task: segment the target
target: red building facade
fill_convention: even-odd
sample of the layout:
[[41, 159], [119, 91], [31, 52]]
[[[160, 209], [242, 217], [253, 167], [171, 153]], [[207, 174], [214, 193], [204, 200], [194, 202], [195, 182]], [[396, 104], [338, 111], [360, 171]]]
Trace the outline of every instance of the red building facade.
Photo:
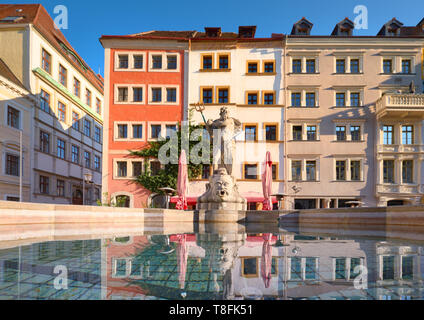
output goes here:
[[139, 208], [147, 206], [149, 202], [150, 192], [134, 182], [134, 178], [147, 168], [154, 174], [161, 169], [160, 163], [155, 159], [142, 159], [138, 157], [131, 156], [129, 151], [144, 149], [150, 142], [169, 135], [178, 128], [178, 124], [183, 120], [186, 96], [184, 82], [186, 75], [186, 65], [188, 45], [188, 34], [163, 34], [157, 32], [125, 36], [103, 36], [100, 40], [105, 49], [105, 117], [103, 171], [103, 201], [115, 201], [119, 199], [124, 206]]

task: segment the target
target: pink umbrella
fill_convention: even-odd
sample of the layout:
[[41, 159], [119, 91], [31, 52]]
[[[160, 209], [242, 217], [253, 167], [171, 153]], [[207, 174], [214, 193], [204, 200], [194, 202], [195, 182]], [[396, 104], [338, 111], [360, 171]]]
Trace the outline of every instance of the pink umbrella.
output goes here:
[[179, 161], [178, 175], [177, 186], [178, 200], [176, 205], [176, 209], [179, 210], [187, 210], [187, 197], [188, 181], [188, 177], [187, 160], [185, 150], [182, 150], [181, 153]]
[[185, 285], [186, 272], [187, 268], [187, 264], [188, 252], [186, 243], [187, 237], [184, 233], [183, 235], [177, 235], [177, 248], [176, 250], [178, 267], [179, 277], [178, 277], [181, 290], [182, 289], [184, 289]]
[[272, 168], [271, 153], [267, 151], [265, 162], [263, 163], [262, 178], [263, 196], [264, 194], [263, 209], [265, 211], [271, 211], [272, 209], [272, 202], [271, 198], [272, 186]]
[[264, 241], [262, 250], [261, 265], [261, 276], [264, 282], [265, 286], [265, 288], [269, 288], [270, 286], [270, 281], [272, 277], [272, 248], [271, 246], [272, 234], [264, 234], [263, 237]]

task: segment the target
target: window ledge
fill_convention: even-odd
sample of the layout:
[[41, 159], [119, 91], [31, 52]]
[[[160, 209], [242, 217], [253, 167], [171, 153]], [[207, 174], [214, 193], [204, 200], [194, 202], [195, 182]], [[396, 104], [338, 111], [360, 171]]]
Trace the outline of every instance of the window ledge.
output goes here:
[[290, 106], [287, 108], [298, 108], [296, 109], [306, 108], [310, 109], [311, 108], [320, 108], [320, 106]]
[[278, 74], [275, 72], [264, 72], [262, 73], [245, 73], [245, 76], [274, 76]]
[[363, 183], [366, 181], [362, 180], [334, 180], [330, 182], [337, 183]]
[[290, 180], [287, 182], [294, 183], [319, 183], [322, 181], [318, 180]]
[[363, 140], [345, 140], [339, 141], [341, 140], [335, 140], [331, 142], [338, 143], [363, 143], [367, 141]]
[[363, 72], [355, 73], [346, 73], [348, 72], [343, 73], [339, 73], [335, 72], [336, 73], [332, 73], [332, 75], [364, 75], [364, 74]]
[[292, 73], [288, 73], [288, 75], [319, 75], [322, 73], [318, 72], [310, 73], [306, 72], [296, 73], [290, 72]]
[[321, 140], [288, 140], [288, 142], [321, 142]]
[[334, 106], [329, 108], [336, 109], [345, 109], [360, 108], [364, 108], [364, 106], [362, 105], [358, 106]]
[[240, 107], [245, 107], [250, 108], [254, 107], [269, 108], [283, 108], [284, 106], [285, 105], [269, 104], [238, 104], [235, 106]]
[[230, 72], [233, 70], [231, 69], [199, 69], [199, 72], [203, 73], [214, 72]]

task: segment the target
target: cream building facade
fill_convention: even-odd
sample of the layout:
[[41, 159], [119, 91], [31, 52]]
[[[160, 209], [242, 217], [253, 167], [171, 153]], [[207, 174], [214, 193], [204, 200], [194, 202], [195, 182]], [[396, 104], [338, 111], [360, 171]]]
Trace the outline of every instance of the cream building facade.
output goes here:
[[97, 199], [101, 199], [101, 189], [103, 105], [103, 79], [92, 71], [71, 46], [61, 32], [55, 28], [53, 20], [41, 5], [7, 5], [0, 7], [0, 55], [21, 82], [37, 99], [31, 134], [32, 141], [31, 160], [31, 202], [69, 204], [95, 204]]

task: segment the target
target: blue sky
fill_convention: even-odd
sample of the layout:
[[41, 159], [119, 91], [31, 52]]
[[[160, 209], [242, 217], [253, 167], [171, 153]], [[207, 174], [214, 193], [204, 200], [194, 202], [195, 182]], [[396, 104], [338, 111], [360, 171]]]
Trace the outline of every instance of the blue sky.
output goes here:
[[327, 35], [331, 33], [336, 23], [346, 17], [355, 20], [354, 8], [358, 5], [365, 5], [368, 10], [368, 30], [355, 30], [355, 35], [375, 35], [384, 23], [394, 17], [408, 26], [417, 24], [424, 16], [424, 0], [409, 0], [405, 1], [393, 0], [320, 0], [216, 0], [211, 2], [195, 0], [164, 0], [160, 1], [144, 0], [122, 0], [118, 1], [96, 0], [48, 0], [35, 2], [31, 1], [6, 1], [10, 3], [42, 3], [53, 18], [55, 5], [64, 5], [68, 8], [69, 20], [69, 30], [62, 30], [73, 46], [95, 72], [100, 72], [103, 76], [104, 60], [103, 48], [98, 40], [101, 35], [122, 34], [128, 34], [154, 30], [194, 30], [203, 31], [204, 26], [221, 27], [223, 31], [232, 32], [238, 32], [238, 25], [257, 25], [257, 36], [267, 37], [274, 33], [290, 33], [293, 23], [304, 16], [314, 23], [312, 34], [317, 35]]

